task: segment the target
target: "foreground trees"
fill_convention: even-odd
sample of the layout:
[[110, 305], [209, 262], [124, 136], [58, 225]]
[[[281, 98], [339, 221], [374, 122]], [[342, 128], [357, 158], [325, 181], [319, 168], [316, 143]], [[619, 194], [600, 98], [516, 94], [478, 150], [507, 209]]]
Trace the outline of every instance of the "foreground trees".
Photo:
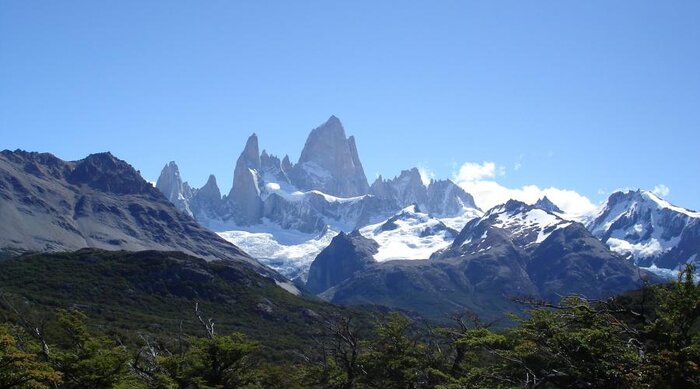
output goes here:
[[272, 353], [237, 333], [221, 335], [214, 331], [214, 323], [195, 309], [195, 316], [202, 325], [204, 336], [136, 334], [136, 342], [123, 342], [118, 336], [99, 333], [86, 324], [87, 316], [76, 310], [61, 310], [57, 312], [52, 330], [47, 332], [23, 318], [0, 325], [0, 388], [76, 388], [91, 387], [218, 388], [251, 387], [420, 388], [427, 387], [461, 388], [482, 387], [505, 388], [700, 388], [700, 287], [693, 278], [694, 268], [689, 265], [672, 284], [658, 286], [648, 286], [635, 293], [605, 301], [591, 301], [579, 296], [566, 297], [559, 304], [537, 301], [523, 301], [533, 307], [526, 317], [510, 317], [514, 325], [499, 330], [466, 312], [453, 315], [454, 326], [435, 328], [397, 313], [378, 319], [375, 328], [364, 328], [349, 317], [319, 318], [317, 337], [309, 340], [308, 348], [287, 353], [284, 358], [273, 359]]

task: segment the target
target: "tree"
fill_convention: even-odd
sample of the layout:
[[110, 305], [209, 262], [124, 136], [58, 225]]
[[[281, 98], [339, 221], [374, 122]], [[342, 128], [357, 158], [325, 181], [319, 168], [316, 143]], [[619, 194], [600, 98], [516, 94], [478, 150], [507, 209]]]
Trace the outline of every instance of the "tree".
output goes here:
[[688, 265], [678, 274], [678, 281], [664, 286], [657, 287], [656, 292], [658, 304], [656, 311], [656, 319], [647, 326], [648, 363], [645, 367], [645, 375], [648, 381], [658, 388], [695, 388], [700, 387], [700, 286], [695, 281], [695, 266]]
[[20, 328], [0, 323], [0, 388], [49, 388], [61, 382], [62, 375], [58, 372], [48, 363], [40, 360], [39, 355], [41, 347]]
[[400, 313], [391, 313], [384, 322], [380, 323], [376, 330], [376, 339], [371, 342], [369, 351], [362, 359], [367, 371], [366, 383], [376, 387], [390, 387], [415, 388], [433, 386], [434, 373], [441, 377], [444, 375], [431, 367], [429, 363], [431, 350], [421, 341], [419, 335], [412, 332], [411, 321]]
[[125, 347], [117, 344], [105, 336], [99, 336], [91, 334], [86, 323], [87, 316], [78, 310], [57, 310], [57, 321], [63, 333], [63, 340], [67, 343], [65, 348], [52, 352], [51, 361], [64, 376], [63, 388], [109, 387], [130, 386], [131, 378], [128, 363], [130, 357]]

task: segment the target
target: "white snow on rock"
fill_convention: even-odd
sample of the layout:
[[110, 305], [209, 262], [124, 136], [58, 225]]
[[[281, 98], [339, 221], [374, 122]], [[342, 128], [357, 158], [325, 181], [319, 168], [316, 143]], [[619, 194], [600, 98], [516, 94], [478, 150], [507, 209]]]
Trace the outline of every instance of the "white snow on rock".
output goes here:
[[424, 260], [429, 258], [432, 253], [448, 246], [454, 239], [456, 232], [448, 227], [438, 219], [432, 217], [425, 213], [420, 213], [414, 205], [404, 209], [388, 220], [380, 223], [370, 225], [360, 229], [360, 233], [365, 237], [375, 240], [379, 245], [378, 251], [373, 257], [380, 262], [390, 260], [406, 259], [413, 260]]
[[304, 275], [315, 258], [323, 249], [329, 245], [331, 240], [339, 232], [329, 229], [319, 234], [307, 234], [295, 230], [283, 229], [276, 224], [266, 221], [262, 224], [248, 227], [235, 227], [240, 229], [217, 232], [221, 237], [236, 245], [261, 262], [289, 278], [293, 278]]
[[[648, 191], [615, 192], [600, 208], [596, 215], [587, 224], [587, 228], [597, 237], [607, 244], [612, 251], [629, 258], [639, 265], [661, 275], [665, 275], [665, 271], [657, 270], [662, 267], [670, 271], [676, 271], [685, 259], [682, 257], [692, 257], [692, 251], [677, 251], [679, 247], [689, 247], [687, 239], [696, 234], [700, 213], [675, 206]], [[663, 262], [664, 266], [656, 266]]]
[[538, 234], [535, 239], [530, 239], [529, 245], [538, 244], [542, 242], [554, 231], [569, 226], [572, 222], [564, 219], [557, 215], [547, 211], [522, 204], [519, 208], [509, 210], [507, 205], [498, 206], [489, 211], [483, 218], [491, 220], [493, 226], [499, 228], [507, 230], [516, 238], [525, 238], [534, 232]]

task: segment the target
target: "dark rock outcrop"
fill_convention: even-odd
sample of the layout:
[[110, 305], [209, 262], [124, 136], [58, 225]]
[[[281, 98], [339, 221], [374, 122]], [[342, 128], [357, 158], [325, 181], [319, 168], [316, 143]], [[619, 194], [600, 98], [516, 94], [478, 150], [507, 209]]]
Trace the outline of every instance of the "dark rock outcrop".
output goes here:
[[320, 293], [336, 285], [349, 278], [356, 272], [375, 262], [373, 256], [377, 251], [377, 243], [372, 240], [365, 238], [358, 233], [346, 234], [341, 232], [332, 240], [330, 245], [319, 254], [311, 265], [306, 286], [312, 293]]
[[195, 222], [192, 218], [177, 210], [160, 191], [144, 180], [132, 166], [108, 153], [93, 154], [80, 161], [66, 162], [50, 155], [7, 150], [0, 153], [0, 198], [0, 250], [49, 252], [70, 251], [88, 247], [112, 250], [155, 250], [180, 251], [206, 259], [233, 260], [253, 265], [262, 272], [271, 272], [241, 250]]

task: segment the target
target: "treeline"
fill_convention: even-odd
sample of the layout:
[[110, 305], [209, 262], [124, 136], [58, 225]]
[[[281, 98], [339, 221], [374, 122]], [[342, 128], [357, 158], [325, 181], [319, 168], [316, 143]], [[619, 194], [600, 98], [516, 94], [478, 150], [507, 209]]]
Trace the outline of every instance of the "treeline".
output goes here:
[[88, 327], [85, 315], [77, 310], [58, 310], [50, 340], [42, 327], [19, 315], [11, 322], [0, 324], [0, 388], [224, 388], [247, 387], [418, 388], [429, 387], [464, 388], [700, 388], [700, 286], [694, 282], [694, 267], [688, 266], [674, 283], [658, 286], [647, 286], [637, 292], [606, 301], [591, 301], [579, 296], [566, 297], [557, 305], [535, 301], [525, 301], [533, 307], [526, 317], [510, 317], [515, 324], [500, 330], [467, 312], [453, 315], [453, 326], [434, 328], [396, 313], [384, 316], [370, 333], [363, 332], [349, 317], [319, 318], [321, 331], [309, 341], [309, 347], [285, 361], [271, 361], [260, 346], [239, 333], [218, 334], [214, 323], [196, 308], [193, 314], [202, 326], [204, 336], [186, 336], [181, 333], [156, 340], [138, 333], [139, 344], [125, 344], [117, 337], [102, 334]]

